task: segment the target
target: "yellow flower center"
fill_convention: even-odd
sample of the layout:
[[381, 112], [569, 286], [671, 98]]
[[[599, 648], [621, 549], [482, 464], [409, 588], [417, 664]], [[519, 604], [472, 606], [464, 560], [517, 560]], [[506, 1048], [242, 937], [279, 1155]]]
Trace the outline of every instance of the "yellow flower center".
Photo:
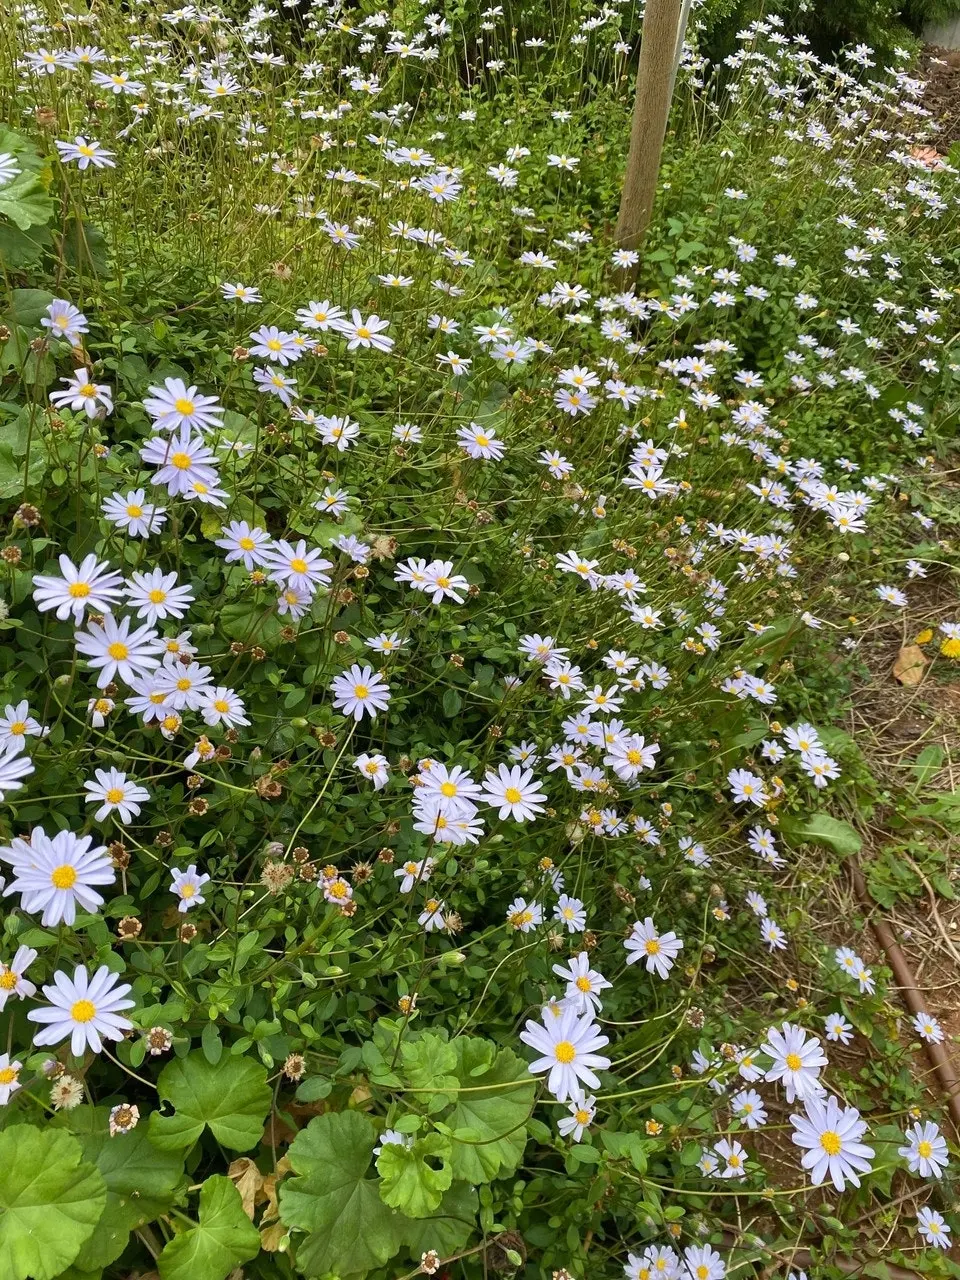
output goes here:
[[195, 410], [195, 405], [193, 401], [184, 397], [175, 400], [174, 407], [178, 414], [186, 416], [192, 415]]
[[440, 791], [446, 798], [451, 798], [457, 795], [457, 789], [455, 784], [449, 781], [447, 781], [441, 784]]
[[522, 794], [516, 787], [509, 787], [505, 789], [504, 795], [506, 800], [511, 804], [518, 804], [522, 799]]
[[586, 1125], [590, 1123], [590, 1114], [588, 1111], [581, 1109], [577, 1109], [574, 1114], [578, 1124], [582, 1125]]
[[26, 722], [21, 720], [13, 722], [10, 726], [10, 734], [16, 736], [24, 736], [26, 729]]
[[143, 514], [143, 508], [135, 504], [131, 504], [126, 507], [126, 514], [132, 518], [140, 518]]
[[171, 458], [171, 462], [174, 467], [181, 470], [189, 469], [191, 465], [191, 460], [190, 455], [184, 452], [175, 452]]
[[924, 1140], [917, 1143], [917, 1153], [921, 1158], [928, 1159], [932, 1155], [933, 1147], [929, 1141]]
[[62, 864], [54, 869], [51, 875], [51, 883], [58, 889], [64, 890], [72, 887], [78, 878], [76, 868], [69, 864]]
[[91, 588], [87, 583], [81, 582], [76, 582], [69, 584], [68, 593], [72, 598], [81, 599], [88, 597], [91, 592]]
[[290, 562], [290, 569], [298, 574], [302, 574], [308, 571], [308, 565], [306, 560], [301, 557], [294, 557]]
[[215, 710], [221, 713], [227, 713], [230, 709], [230, 703], [225, 699], [215, 699], [213, 705]]
[[15, 989], [18, 979], [18, 975], [10, 969], [5, 969], [0, 975], [0, 990], [10, 991]]
[[82, 999], [75, 1002], [71, 1008], [71, 1016], [74, 1021], [83, 1024], [92, 1021], [96, 1015], [96, 1007], [89, 999]]
[[489, 438], [485, 435], [480, 435], [478, 434], [475, 438], [476, 444], [481, 447], [486, 447], [489, 443]]
[[659, 954], [661, 950], [659, 939], [650, 939], [645, 942], [645, 950], [646, 954], [651, 956]]
[[17, 1069], [13, 1067], [0, 1068], [0, 1085], [8, 1085], [16, 1082], [19, 1073]]
[[830, 1156], [835, 1156], [839, 1154], [842, 1148], [842, 1141], [839, 1134], [835, 1131], [827, 1130], [820, 1135], [820, 1144], [823, 1150]]
[[108, 802], [112, 804], [118, 804], [122, 802], [124, 798], [124, 790], [118, 786], [107, 790], [105, 797]]
[[588, 977], [583, 976], [576, 979], [575, 984], [578, 990], [585, 993], [591, 991], [591, 983]]
[[87, 144], [82, 144], [77, 147], [80, 154], [88, 158], [92, 157], [95, 153], [95, 149]]
[[241, 550], [248, 551], [254, 550], [256, 545], [254, 540], [249, 537], [243, 537], [239, 539], [238, 544]]
[[128, 646], [120, 641], [115, 641], [108, 646], [107, 652], [110, 657], [116, 661], [124, 661], [129, 655], [129, 650]]
[[182, 884], [179, 888], [179, 893], [182, 899], [190, 899], [196, 894], [196, 886], [190, 882]]
[[563, 1064], [568, 1064], [574, 1061], [576, 1054], [576, 1048], [570, 1041], [560, 1041], [555, 1046], [554, 1052], [556, 1060]]
[[363, 339], [368, 339], [372, 336], [370, 330], [364, 326], [359, 326], [356, 331], [356, 337]]
[[785, 1065], [792, 1071], [799, 1071], [802, 1067], [802, 1059], [797, 1053], [788, 1053], [785, 1058]]
[[627, 761], [632, 765], [638, 765], [642, 763], [642, 757], [641, 752], [635, 749], [632, 749], [627, 752]]
[[167, 593], [161, 589], [158, 588], [151, 590], [148, 597], [151, 603], [158, 604], [163, 603], [167, 597]]
[[176, 683], [176, 687], [179, 691], [184, 692], [189, 691], [192, 686], [192, 681], [186, 677], [181, 677]]
[[88, 382], [79, 387], [79, 394], [84, 397], [90, 398], [96, 396], [97, 389], [94, 384]]
[[282, 343], [276, 339], [269, 339], [265, 344], [270, 350], [275, 352], [282, 350]]
[[369, 689], [367, 685], [361, 683], [354, 686], [354, 696], [359, 699], [363, 699], [369, 696]]
[[177, 730], [180, 724], [180, 720], [179, 716], [173, 715], [168, 715], [162, 720], [163, 728], [171, 732]]

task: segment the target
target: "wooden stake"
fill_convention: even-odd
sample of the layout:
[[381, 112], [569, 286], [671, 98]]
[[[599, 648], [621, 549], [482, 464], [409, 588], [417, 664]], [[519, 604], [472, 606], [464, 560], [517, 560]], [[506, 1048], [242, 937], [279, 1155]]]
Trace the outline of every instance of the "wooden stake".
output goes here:
[[[674, 79], [674, 68], [683, 0], [647, 0], [644, 16], [630, 142], [615, 238], [618, 248], [637, 250], [641, 247], [652, 213]], [[624, 272], [625, 278], [632, 279], [635, 271]]]

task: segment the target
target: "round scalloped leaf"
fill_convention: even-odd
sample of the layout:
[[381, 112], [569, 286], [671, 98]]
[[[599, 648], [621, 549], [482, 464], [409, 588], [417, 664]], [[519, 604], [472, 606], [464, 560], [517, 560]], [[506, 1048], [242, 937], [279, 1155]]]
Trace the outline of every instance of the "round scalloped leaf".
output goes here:
[[109, 1133], [109, 1108], [83, 1106], [71, 1111], [63, 1112], [56, 1118], [60, 1126], [71, 1131], [81, 1142], [84, 1156], [95, 1164], [104, 1178], [107, 1190], [106, 1208], [90, 1239], [84, 1243], [74, 1265], [80, 1271], [98, 1271], [117, 1259], [128, 1243], [130, 1232], [165, 1213], [176, 1200], [183, 1173], [183, 1153], [159, 1151], [149, 1139], [145, 1126], [111, 1137]]
[[289, 1151], [290, 1164], [299, 1176], [280, 1185], [280, 1217], [284, 1225], [311, 1233], [303, 1240], [295, 1238], [297, 1267], [309, 1277], [334, 1272], [344, 1280], [383, 1265], [400, 1249], [404, 1220], [385, 1205], [380, 1198], [377, 1179], [367, 1177], [378, 1132], [368, 1118], [356, 1111], [317, 1116], [296, 1138]]
[[162, 1280], [223, 1280], [236, 1268], [255, 1257], [260, 1250], [260, 1233], [245, 1213], [240, 1193], [228, 1177], [215, 1174], [205, 1181], [200, 1190], [199, 1223], [168, 1242], [158, 1260], [158, 1269]]
[[163, 1151], [176, 1151], [192, 1147], [207, 1126], [219, 1143], [232, 1150], [247, 1151], [258, 1143], [273, 1095], [266, 1082], [267, 1074], [263, 1066], [248, 1059], [229, 1056], [213, 1066], [200, 1050], [185, 1058], [169, 1062], [158, 1078], [159, 1099], [173, 1103], [175, 1113], [168, 1116], [154, 1111], [150, 1117], [149, 1139]]
[[51, 1128], [42, 1131], [28, 1125], [15, 1125], [0, 1133], [0, 1280], [52, 1280], [73, 1263], [86, 1240], [91, 1236], [103, 1212], [108, 1194], [104, 1180], [96, 1166], [84, 1160], [80, 1142], [68, 1133]]

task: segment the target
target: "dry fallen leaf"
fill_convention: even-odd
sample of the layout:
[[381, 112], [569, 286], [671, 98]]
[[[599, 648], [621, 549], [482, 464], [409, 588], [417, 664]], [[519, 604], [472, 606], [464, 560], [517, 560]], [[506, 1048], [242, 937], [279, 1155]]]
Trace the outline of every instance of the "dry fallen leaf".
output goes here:
[[264, 1182], [264, 1176], [257, 1167], [253, 1160], [248, 1157], [240, 1157], [232, 1162], [228, 1168], [228, 1176], [233, 1182], [240, 1194], [244, 1211], [253, 1222], [255, 1206], [259, 1193]]
[[905, 686], [916, 686], [922, 681], [927, 659], [921, 649], [916, 645], [906, 645], [901, 648], [892, 669], [893, 676], [899, 683]]
[[271, 1252], [277, 1251], [287, 1234], [287, 1229], [282, 1223], [278, 1222], [260, 1229], [261, 1244], [264, 1251]]

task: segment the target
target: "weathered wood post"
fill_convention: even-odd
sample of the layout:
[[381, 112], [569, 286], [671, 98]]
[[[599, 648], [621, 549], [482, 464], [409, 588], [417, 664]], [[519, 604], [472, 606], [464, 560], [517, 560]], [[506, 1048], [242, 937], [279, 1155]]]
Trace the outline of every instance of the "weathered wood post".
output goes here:
[[[684, 9], [683, 0], [647, 0], [642, 27], [640, 52], [630, 141], [615, 237], [617, 248], [639, 250], [651, 218], [674, 81], [678, 42], [682, 42], [680, 19]], [[626, 281], [632, 279], [636, 271], [629, 269], [619, 274]]]

